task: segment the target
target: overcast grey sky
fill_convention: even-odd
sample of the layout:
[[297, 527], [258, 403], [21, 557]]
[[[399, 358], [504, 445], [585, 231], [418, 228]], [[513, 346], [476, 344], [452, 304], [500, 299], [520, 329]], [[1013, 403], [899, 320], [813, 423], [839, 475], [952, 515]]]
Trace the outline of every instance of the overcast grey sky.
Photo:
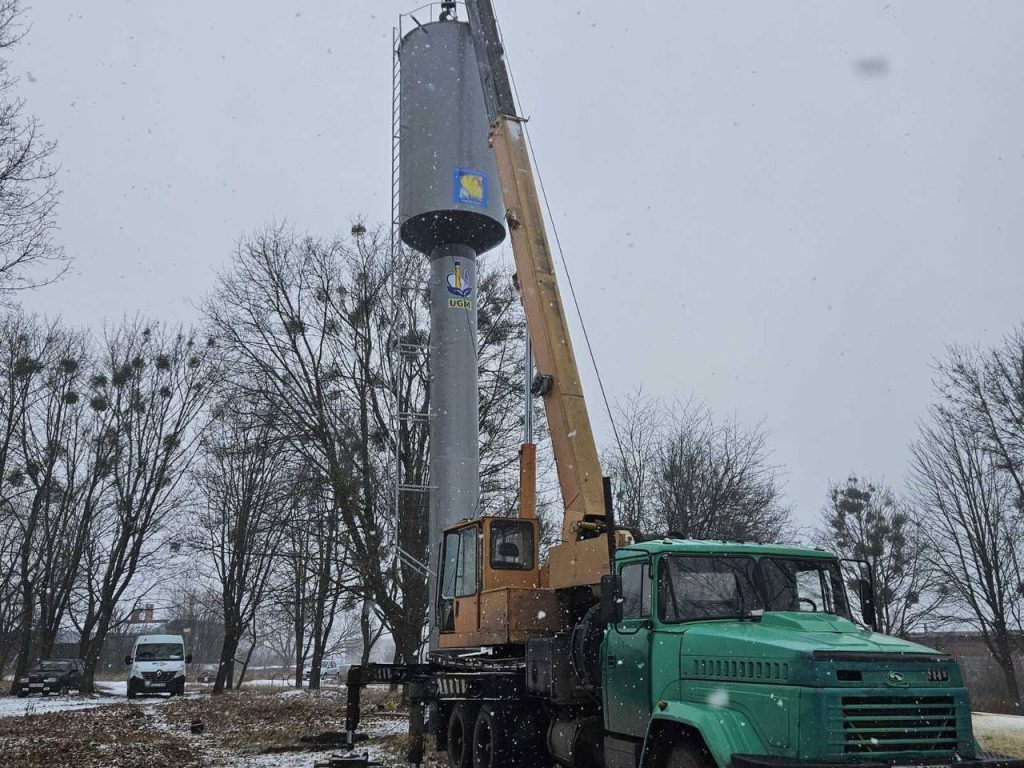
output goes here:
[[[930, 396], [930, 362], [950, 342], [990, 344], [1023, 319], [1024, 173], [1024, 3], [950, 0], [810, 2], [669, 2], [665, 0], [496, 0], [512, 64], [582, 308], [610, 394], [620, 397], [641, 384], [652, 394], [700, 397], [718, 412], [748, 423], [764, 419], [801, 522], [814, 520], [828, 484], [853, 470], [901, 482], [910, 441]], [[75, 261], [67, 280], [25, 298], [28, 307], [84, 324], [138, 312], [187, 322], [240, 234], [276, 219], [315, 233], [345, 232], [355, 215], [383, 222], [389, 218], [391, 30], [398, 14], [414, 5], [392, 0], [178, 0], [36, 0], [30, 38], [14, 55], [29, 106], [59, 143], [63, 190], [59, 238]], [[609, 435], [591, 374], [586, 384], [600, 437]]]

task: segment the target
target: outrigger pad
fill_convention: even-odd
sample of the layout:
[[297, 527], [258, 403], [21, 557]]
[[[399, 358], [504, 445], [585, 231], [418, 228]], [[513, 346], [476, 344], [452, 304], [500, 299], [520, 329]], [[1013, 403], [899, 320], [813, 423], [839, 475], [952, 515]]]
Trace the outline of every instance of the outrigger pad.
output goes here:
[[336, 755], [332, 756], [325, 761], [319, 761], [315, 763], [314, 768], [386, 768], [383, 763], [375, 762], [370, 762], [368, 753], [363, 753], [361, 756], [354, 753], [349, 753], [345, 755]]

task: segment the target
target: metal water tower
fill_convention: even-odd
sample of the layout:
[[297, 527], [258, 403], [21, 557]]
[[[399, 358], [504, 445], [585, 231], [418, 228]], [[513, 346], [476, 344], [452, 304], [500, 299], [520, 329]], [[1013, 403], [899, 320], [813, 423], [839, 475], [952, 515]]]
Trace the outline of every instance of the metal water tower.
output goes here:
[[[479, 493], [477, 330], [477, 257], [501, 243], [505, 236], [504, 214], [494, 154], [488, 143], [489, 126], [479, 72], [468, 24], [455, 18], [454, 3], [444, 3], [440, 20], [416, 26], [402, 37], [397, 50], [400, 64], [399, 213], [401, 240], [426, 255], [430, 263], [430, 428], [429, 571], [437, 574], [441, 531], [450, 524], [478, 515]], [[435, 587], [431, 578], [431, 616]]]

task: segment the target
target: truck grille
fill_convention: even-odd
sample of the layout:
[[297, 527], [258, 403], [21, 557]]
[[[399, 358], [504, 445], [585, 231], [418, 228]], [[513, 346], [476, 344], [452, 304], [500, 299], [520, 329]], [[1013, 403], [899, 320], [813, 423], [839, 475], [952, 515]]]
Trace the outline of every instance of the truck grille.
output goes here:
[[146, 671], [142, 673], [142, 677], [147, 680], [158, 682], [168, 682], [174, 679], [175, 675], [174, 671]]
[[955, 752], [958, 746], [957, 707], [953, 696], [846, 696], [841, 698], [842, 724], [842, 746], [844, 753], [852, 755], [903, 752]]

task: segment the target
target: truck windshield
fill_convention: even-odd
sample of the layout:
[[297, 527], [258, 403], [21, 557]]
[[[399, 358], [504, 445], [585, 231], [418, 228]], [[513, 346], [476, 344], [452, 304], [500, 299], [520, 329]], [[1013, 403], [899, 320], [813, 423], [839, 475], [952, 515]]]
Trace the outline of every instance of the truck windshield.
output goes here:
[[764, 558], [757, 560], [748, 556], [670, 556], [663, 559], [659, 575], [659, 617], [665, 623], [675, 623], [706, 619], [755, 618], [767, 611], [800, 611], [829, 613], [849, 617], [838, 562], [818, 559], [784, 558]]
[[151, 643], [137, 646], [135, 656], [135, 661], [175, 661], [182, 660], [184, 656], [182, 645], [171, 643]]
[[835, 561], [797, 558], [788, 559], [776, 558], [762, 558], [759, 562], [759, 584], [765, 604], [765, 611], [806, 611], [828, 613], [850, 618], [850, 613], [846, 598], [839, 564]]

